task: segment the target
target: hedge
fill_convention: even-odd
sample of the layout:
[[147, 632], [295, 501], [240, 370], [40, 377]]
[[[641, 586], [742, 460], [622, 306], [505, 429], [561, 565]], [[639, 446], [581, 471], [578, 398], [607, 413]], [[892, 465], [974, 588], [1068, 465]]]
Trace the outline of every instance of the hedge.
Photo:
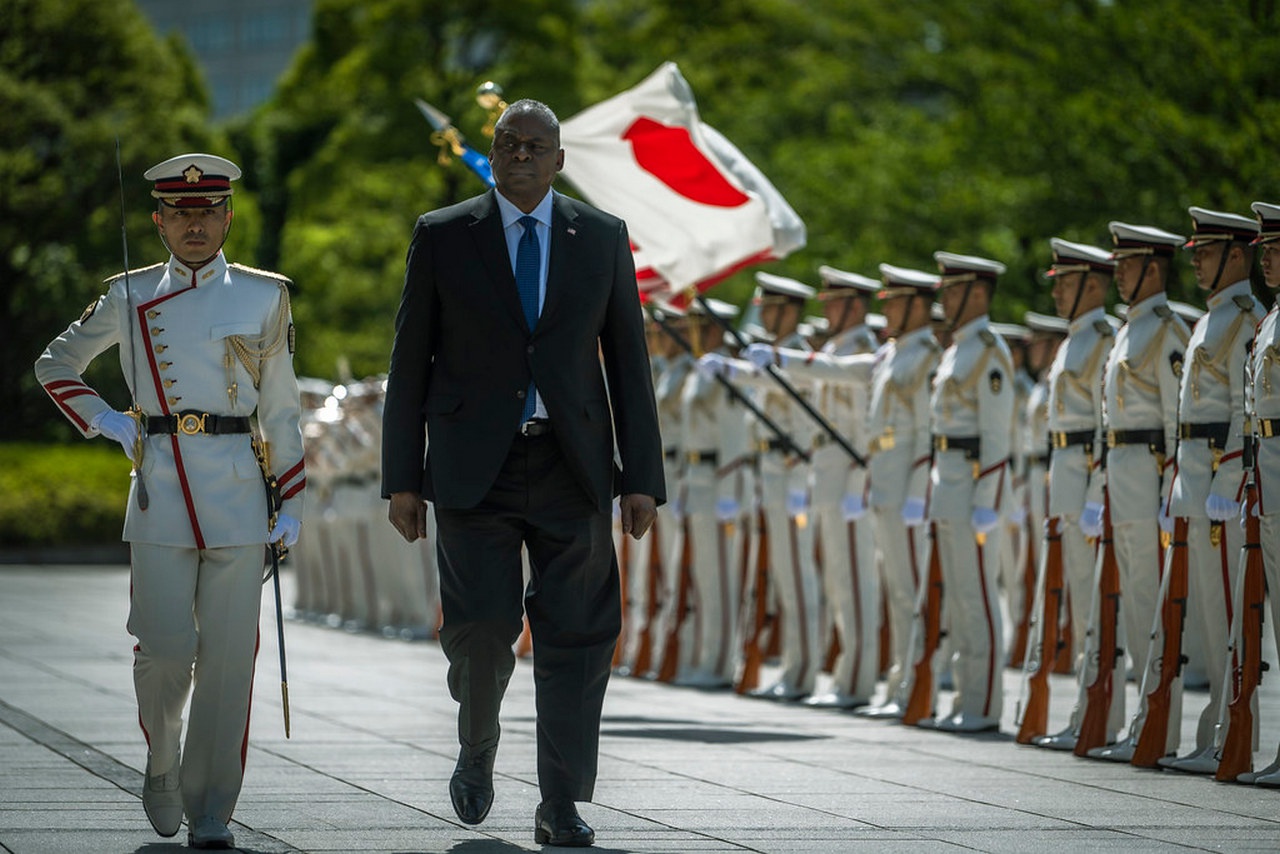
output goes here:
[[71, 445], [55, 445], [28, 443], [0, 443], [0, 548], [59, 546], [91, 546], [120, 542], [129, 484], [130, 464], [114, 441], [93, 440]]

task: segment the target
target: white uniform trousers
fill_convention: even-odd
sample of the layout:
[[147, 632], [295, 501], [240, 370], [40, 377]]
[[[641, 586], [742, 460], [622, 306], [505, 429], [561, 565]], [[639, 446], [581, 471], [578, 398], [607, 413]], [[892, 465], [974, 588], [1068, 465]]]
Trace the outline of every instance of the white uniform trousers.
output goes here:
[[127, 630], [137, 638], [133, 673], [140, 720], [151, 753], [153, 773], [164, 773], [178, 759], [182, 733], [182, 713], [190, 695], [190, 710], [180, 772], [184, 809], [189, 820], [209, 815], [224, 823], [231, 818], [242, 784], [258, 633], [264, 559], [263, 545], [205, 549], [185, 548], [132, 543], [131, 606]]
[[833, 690], [869, 702], [874, 694], [878, 676], [881, 599], [879, 582], [875, 562], [875, 546], [871, 519], [864, 515], [860, 520], [845, 520], [839, 501], [813, 507], [822, 557], [821, 578], [827, 609], [840, 642], [840, 651], [832, 667]]
[[[1160, 545], [1160, 530], [1156, 519], [1147, 519], [1113, 524], [1113, 543], [1120, 576], [1122, 641], [1133, 673], [1140, 679], [1149, 665], [1151, 627], [1159, 612], [1157, 599], [1163, 555]], [[1118, 672], [1115, 677], [1117, 689], [1123, 685], [1123, 672]], [[1117, 668], [1124, 668], [1124, 662], [1117, 661]], [[1123, 691], [1117, 691], [1123, 703]]]
[[[1096, 551], [1094, 543], [1089, 541], [1079, 527], [1080, 514], [1063, 514], [1060, 518], [1063, 570], [1070, 603], [1072, 656], [1075, 670], [1079, 672], [1084, 651], [1092, 593]], [[1064, 608], [1061, 615], [1066, 618], [1067, 612]]]
[[[653, 625], [649, 626], [650, 598], [658, 601], [662, 598], [661, 577], [651, 578], [653, 574], [661, 574], [651, 572], [652, 549], [656, 548], [655, 526], [662, 524], [659, 520], [637, 540], [619, 532], [618, 552], [621, 558], [625, 551], [627, 580], [627, 608], [624, 618], [624, 661], [626, 666], [632, 669], [633, 676], [644, 676], [645, 673], [636, 672], [647, 628], [650, 634], [657, 631], [658, 615], [654, 612]], [[650, 652], [653, 647], [650, 637]]]
[[891, 649], [889, 670], [886, 676], [885, 702], [896, 701], [905, 708], [910, 684], [911, 669], [918, 656], [917, 651], [911, 648], [911, 631], [917, 590], [922, 574], [928, 567], [930, 542], [925, 524], [909, 528], [903, 523], [900, 509], [874, 508], [870, 516], [875, 526], [875, 542], [880, 554], [879, 571], [887, 605]]
[[1211, 521], [1206, 518], [1190, 518], [1188, 525], [1188, 610], [1184, 634], [1192, 634], [1200, 640], [1198, 646], [1204, 653], [1200, 663], [1209, 681], [1209, 701], [1202, 711], [1197, 726], [1196, 751], [1213, 746], [1215, 728], [1218, 719], [1219, 705], [1228, 675], [1225, 658], [1229, 641], [1230, 623], [1229, 611], [1234, 605], [1233, 586], [1237, 560], [1243, 546], [1243, 534], [1236, 519], [1228, 520], [1221, 525], [1223, 535], [1216, 547], [1210, 540]]
[[781, 612], [780, 654], [782, 667], [779, 682], [790, 693], [811, 694], [825, 650], [820, 644], [819, 586], [814, 558], [814, 535], [812, 523], [807, 517], [794, 517], [787, 511], [788, 490], [805, 488], [803, 471], [798, 469], [781, 472], [766, 467], [761, 474], [762, 507], [767, 528], [769, 580]]
[[973, 529], [967, 521], [939, 518], [936, 522], [937, 539], [934, 545], [938, 550], [943, 581], [945, 621], [951, 653], [951, 667], [956, 691], [950, 716], [963, 714], [967, 717], [1000, 717], [1002, 712], [1002, 624], [996, 588], [1000, 527], [990, 532], [982, 546], [978, 544]]
[[[1163, 577], [1167, 552], [1157, 544], [1156, 553], [1159, 559], [1156, 586], [1153, 594], [1153, 611], [1146, 636], [1130, 643], [1131, 648], [1146, 659], [1145, 667], [1138, 672], [1139, 683], [1138, 706], [1129, 724], [1128, 737], [1136, 743], [1142, 732], [1148, 712], [1147, 695], [1159, 683], [1163, 666], [1162, 653], [1164, 641], [1163, 616], [1163, 602], [1159, 600], [1159, 582]], [[1170, 685], [1169, 720], [1166, 739], [1165, 754], [1176, 753], [1180, 740], [1183, 692], [1183, 680], [1178, 675]], [[1119, 551], [1123, 602], [1127, 602], [1129, 594], [1128, 578], [1135, 571], [1127, 566], [1123, 557], [1125, 551]], [[1128, 531], [1128, 523], [1115, 526], [1115, 531]], [[1116, 541], [1123, 543], [1127, 537]], [[1187, 632], [1184, 628], [1184, 639]]]
[[[1260, 530], [1267, 588], [1272, 618], [1272, 633], [1276, 647], [1276, 658], [1272, 661], [1280, 661], [1280, 515], [1272, 514], [1260, 516]], [[1280, 764], [1280, 747], [1278, 747], [1275, 761]], [[1266, 657], [1268, 653], [1265, 649], [1262, 654]], [[1277, 672], [1274, 665], [1271, 673]], [[1274, 714], [1276, 710], [1269, 710]]]
[[696, 633], [692, 667], [700, 675], [731, 682], [735, 673], [734, 647], [736, 635], [737, 610], [742, 540], [742, 526], [736, 522], [722, 524], [716, 517], [716, 483], [714, 465], [696, 463], [689, 471], [687, 483], [688, 530], [691, 540], [693, 564], [692, 578], [696, 607], [694, 624]]

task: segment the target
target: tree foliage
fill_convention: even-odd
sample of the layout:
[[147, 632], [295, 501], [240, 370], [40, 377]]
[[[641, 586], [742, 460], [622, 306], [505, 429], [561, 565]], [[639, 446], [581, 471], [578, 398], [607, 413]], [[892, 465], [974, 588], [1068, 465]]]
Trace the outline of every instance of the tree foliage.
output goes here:
[[[634, 84], [665, 60], [676, 60], [698, 96], [701, 113], [764, 170], [807, 222], [809, 245], [771, 268], [812, 283], [822, 263], [873, 275], [880, 261], [929, 269], [935, 249], [990, 256], [1009, 264], [993, 313], [1003, 321], [1052, 304], [1036, 273], [1048, 263], [1052, 235], [1105, 246], [1108, 220], [1118, 219], [1187, 232], [1189, 204], [1247, 213], [1253, 199], [1280, 200], [1271, 152], [1280, 132], [1280, 97], [1272, 81], [1280, 60], [1277, 0], [1249, 0], [1211, 11], [1189, 0], [898, 0], [522, 0], [316, 0], [312, 36], [270, 103], [226, 129], [245, 170], [233, 258], [277, 270], [295, 279], [300, 372], [334, 378], [344, 358], [357, 376], [385, 370], [408, 238], [417, 214], [476, 194], [482, 187], [458, 162], [443, 167], [413, 98], [423, 98], [451, 115], [474, 146], [487, 149], [474, 90], [485, 79], [501, 82], [510, 100], [528, 95], [548, 102], [564, 117]], [[39, 328], [16, 364], [20, 371], [94, 292], [87, 281], [113, 269], [117, 227], [110, 139], [125, 125], [126, 177], [201, 137], [202, 97], [180, 52], [150, 41], [134, 15], [103, 11], [82, 0], [9, 0], [0, 23], [0, 101], [16, 119], [0, 133], [0, 181], [4, 181], [1, 275], [22, 294], [5, 298], [5, 322]], [[81, 54], [65, 68], [62, 51], [32, 60], [30, 46], [75, 38]], [[741, 300], [752, 288], [749, 272], [718, 285], [717, 294]], [[130, 211], [146, 209], [145, 186], [133, 186]], [[131, 244], [142, 244], [147, 230], [131, 222]], [[1177, 296], [1194, 300], [1185, 274]]]

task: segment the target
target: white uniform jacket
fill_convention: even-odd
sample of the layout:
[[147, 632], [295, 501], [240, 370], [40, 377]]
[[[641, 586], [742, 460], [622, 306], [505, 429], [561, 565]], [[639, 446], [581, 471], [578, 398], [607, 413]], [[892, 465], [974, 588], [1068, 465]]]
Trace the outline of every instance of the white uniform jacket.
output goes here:
[[[1241, 456], [1245, 390], [1244, 369], [1250, 342], [1264, 311], [1252, 293], [1249, 280], [1242, 280], [1207, 297], [1208, 312], [1197, 321], [1189, 340], [1179, 395], [1179, 429], [1181, 434], [1177, 452], [1177, 469], [1168, 503], [1171, 517], [1206, 518], [1205, 502], [1210, 493], [1232, 501], [1242, 500], [1243, 476]], [[1213, 441], [1219, 450], [1214, 450], [1209, 439], [1195, 434], [1211, 430], [1217, 432], [1221, 441]], [[1214, 472], [1215, 455], [1219, 464]]]
[[[285, 278], [227, 263], [221, 253], [195, 273], [176, 259], [135, 271], [120, 276], [108, 280], [108, 291], [46, 349], [34, 366], [37, 378], [56, 404], [85, 437], [98, 435], [91, 425], [96, 416], [113, 408], [82, 380], [82, 372], [95, 356], [117, 345], [122, 371], [140, 407], [149, 417], [192, 411], [229, 416], [257, 416], [259, 428], [268, 445], [284, 502], [281, 510], [301, 520], [305, 482], [298, 390], [292, 363], [292, 333]], [[266, 543], [268, 530], [265, 487], [248, 434], [173, 434], [148, 435], [140, 470], [150, 501], [145, 511], [137, 507], [135, 478], [130, 490], [123, 540], [179, 547], [211, 548]], [[257, 385], [238, 357], [231, 356], [230, 338], [252, 347], [266, 339], [279, 345], [273, 354], [253, 361], [261, 376]]]
[[[1116, 334], [1103, 309], [1099, 307], [1078, 317], [1070, 323], [1067, 338], [1059, 347], [1048, 373], [1049, 403], [1048, 413], [1051, 451], [1049, 483], [1049, 515], [1080, 514], [1087, 502], [1102, 504], [1103, 478], [1100, 473], [1103, 447], [1102, 396], [1103, 373]], [[1076, 437], [1088, 433], [1088, 452], [1084, 444], [1064, 444], [1064, 437]]]
[[935, 448], [931, 477], [930, 518], [969, 522], [974, 508], [981, 507], [1000, 511], [1009, 491], [1008, 472], [1012, 441], [1014, 399], [1012, 357], [1005, 342], [991, 330], [988, 316], [984, 315], [955, 330], [952, 345], [942, 353], [930, 401], [931, 419]]
[[[1258, 438], [1257, 449], [1258, 490], [1261, 500], [1261, 512], [1268, 515], [1280, 514], [1280, 305], [1266, 315], [1257, 328], [1253, 349], [1250, 376], [1250, 409], [1253, 420], [1253, 430]], [[1280, 591], [1273, 591], [1272, 595], [1280, 596]]]
[[[1163, 477], [1173, 464], [1177, 438], [1177, 418], [1179, 386], [1190, 332], [1182, 318], [1169, 307], [1166, 294], [1158, 293], [1129, 308], [1125, 325], [1118, 331], [1104, 374], [1104, 417], [1108, 440], [1106, 475], [1112, 519], [1115, 523], [1156, 519], [1165, 490]], [[1127, 437], [1139, 438], [1144, 431], [1164, 436], [1163, 460], [1153, 451], [1151, 444], [1134, 441], [1116, 442]]]

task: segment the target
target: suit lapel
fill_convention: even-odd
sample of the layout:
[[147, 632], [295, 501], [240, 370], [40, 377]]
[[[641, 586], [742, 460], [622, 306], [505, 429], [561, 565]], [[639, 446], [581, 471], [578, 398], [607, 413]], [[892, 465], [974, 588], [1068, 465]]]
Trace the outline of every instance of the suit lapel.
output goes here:
[[522, 309], [506, 243], [500, 211], [494, 197], [495, 191], [491, 190], [478, 200], [473, 210], [474, 219], [471, 225], [471, 233], [476, 243], [476, 247], [488, 275], [482, 278], [493, 291], [496, 302], [503, 306], [521, 328], [528, 329]]
[[579, 239], [576, 226], [577, 212], [562, 196], [556, 194], [553, 198], [552, 217], [550, 231], [550, 256], [548, 269], [546, 293], [540, 319], [549, 319], [563, 302], [571, 284], [570, 269], [575, 252], [575, 243]]

